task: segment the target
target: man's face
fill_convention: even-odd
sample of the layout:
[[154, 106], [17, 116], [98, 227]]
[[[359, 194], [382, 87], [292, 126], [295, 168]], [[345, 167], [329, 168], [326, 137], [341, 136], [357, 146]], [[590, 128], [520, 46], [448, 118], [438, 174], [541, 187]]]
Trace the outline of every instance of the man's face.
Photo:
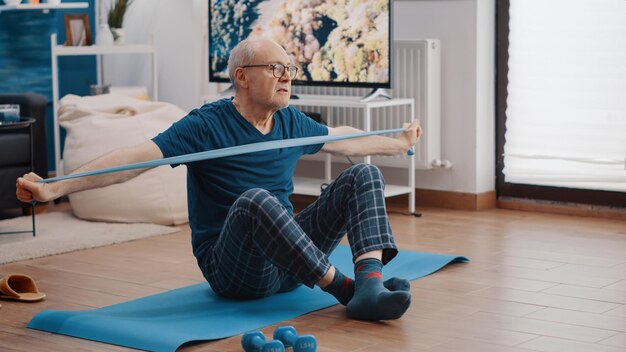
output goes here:
[[285, 66], [290, 65], [290, 60], [283, 48], [272, 42], [268, 42], [268, 44], [260, 47], [257, 52], [254, 61], [251, 65], [269, 65], [262, 67], [253, 67], [245, 68], [247, 76], [249, 80], [249, 94], [251, 99], [258, 104], [273, 109], [280, 109], [288, 106], [291, 92], [291, 79], [286, 69], [282, 76], [278, 78], [274, 75], [273, 70], [270, 64], [281, 64]]

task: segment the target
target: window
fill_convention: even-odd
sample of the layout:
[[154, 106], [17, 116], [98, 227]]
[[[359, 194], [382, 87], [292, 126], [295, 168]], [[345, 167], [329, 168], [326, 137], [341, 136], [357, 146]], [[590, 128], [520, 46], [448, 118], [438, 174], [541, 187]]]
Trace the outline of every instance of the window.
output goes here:
[[[498, 188], [506, 190], [512, 185], [526, 185], [546, 187], [550, 190], [561, 188], [612, 192], [626, 206], [626, 69], [626, 0], [510, 0], [498, 5]], [[542, 199], [541, 194], [531, 195], [533, 187], [522, 187], [510, 195]], [[586, 192], [576, 200], [559, 198], [555, 199], [589, 203], [590, 193]]]

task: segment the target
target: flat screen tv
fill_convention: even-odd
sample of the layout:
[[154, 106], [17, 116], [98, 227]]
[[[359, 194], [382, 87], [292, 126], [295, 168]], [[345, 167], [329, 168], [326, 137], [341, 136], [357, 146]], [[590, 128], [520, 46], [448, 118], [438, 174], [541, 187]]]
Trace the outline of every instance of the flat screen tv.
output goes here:
[[355, 87], [391, 88], [391, 0], [268, 0], [252, 1], [230, 0], [209, 0], [209, 81], [214, 82], [229, 82], [227, 71], [227, 62], [230, 51], [237, 43], [247, 38], [269, 38], [282, 45], [293, 61], [300, 69], [293, 83], [299, 85], [345, 86]]

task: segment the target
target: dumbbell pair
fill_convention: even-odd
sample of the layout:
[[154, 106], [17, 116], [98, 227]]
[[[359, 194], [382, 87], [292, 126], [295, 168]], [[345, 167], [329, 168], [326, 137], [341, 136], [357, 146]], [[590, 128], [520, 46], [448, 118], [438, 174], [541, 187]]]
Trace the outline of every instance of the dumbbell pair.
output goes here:
[[272, 340], [267, 342], [264, 334], [259, 331], [253, 331], [244, 333], [241, 343], [244, 351], [249, 352], [284, 352], [285, 350], [284, 344], [278, 340]]
[[285, 347], [293, 347], [293, 352], [315, 352], [317, 347], [317, 341], [313, 335], [302, 335], [298, 336], [296, 329], [292, 326], [283, 326], [276, 329], [273, 336], [275, 340], [282, 341]]
[[242, 346], [246, 352], [284, 352], [286, 347], [293, 347], [293, 352], [315, 352], [317, 347], [317, 341], [313, 335], [304, 335], [298, 336], [294, 327], [290, 326], [284, 326], [276, 329], [273, 336], [274, 340], [266, 342], [265, 336], [259, 331], [248, 332], [243, 335], [242, 340]]

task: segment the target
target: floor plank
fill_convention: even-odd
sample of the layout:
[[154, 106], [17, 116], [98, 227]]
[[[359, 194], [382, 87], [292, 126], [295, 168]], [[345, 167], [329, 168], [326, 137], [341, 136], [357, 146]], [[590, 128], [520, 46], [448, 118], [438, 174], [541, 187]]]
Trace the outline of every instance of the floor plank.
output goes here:
[[620, 305], [620, 306], [614, 309], [604, 313], [604, 315], [626, 317], [626, 305]]
[[[408, 217], [392, 209], [390, 217], [396, 240], [401, 249], [465, 255], [472, 259], [471, 263], [449, 266], [435, 274], [412, 282], [412, 304], [406, 315], [397, 321], [378, 323], [354, 321], [346, 318], [344, 308], [339, 305], [280, 323], [293, 325], [302, 333], [314, 334], [318, 339], [320, 352], [382, 351], [455, 352], [460, 350], [472, 352], [586, 351], [615, 352], [625, 350], [626, 328], [626, 234], [624, 221], [584, 218], [495, 209], [479, 212], [455, 211], [440, 209], [420, 209], [423, 218]], [[32, 275], [48, 297], [42, 302], [30, 304], [0, 300], [0, 343], [2, 351], [131, 351], [126, 348], [32, 330], [24, 328], [32, 316], [45, 309], [92, 309], [205, 281], [191, 253], [189, 226], [182, 226], [179, 233], [42, 258], [0, 265], [0, 273], [19, 272]], [[180, 351], [241, 351], [240, 335], [222, 340], [184, 345]], [[278, 324], [261, 329], [268, 337]]]
[[622, 280], [618, 282], [604, 287], [605, 289], [612, 290], [626, 291], [626, 280]]
[[454, 339], [454, 340], [435, 346], [427, 351], [440, 352], [460, 352], [458, 351], [467, 352], [530, 352], [534, 350], [517, 347], [513, 347], [496, 344], [493, 344], [463, 339]]
[[580, 312], [569, 310], [553, 308], [546, 308], [541, 310], [531, 313], [526, 316], [527, 318], [564, 323], [572, 325], [592, 327], [605, 330], [626, 332], [626, 317], [615, 317], [607, 315]]
[[515, 267], [503, 265], [489, 270], [496, 272], [501, 276], [509, 276], [519, 278], [563, 284], [576, 285], [599, 288], [617, 283], [620, 279], [597, 277], [589, 275], [578, 274], [574, 272], [558, 273], [550, 271]]
[[615, 303], [626, 304], [626, 294], [622, 291], [603, 288], [600, 289], [569, 285], [558, 285], [541, 291], [543, 293], [562, 296], [573, 297]]
[[517, 317], [480, 312], [471, 315], [464, 320], [469, 323], [474, 322], [478, 324], [483, 324], [485, 323], [492, 324], [500, 329], [525, 333], [543, 336], [547, 336], [583, 342], [597, 342], [606, 339], [615, 335], [615, 331], [608, 331], [603, 329], [574, 325], [565, 323], [546, 321], [539, 321], [532, 319], [521, 317]]
[[623, 352], [623, 349], [616, 347], [590, 343], [581, 342], [542, 336], [534, 340], [519, 345], [520, 348], [525, 348], [536, 351], [547, 352], [561, 352], [565, 351], [570, 352]]
[[547, 307], [552, 307], [594, 313], [603, 313], [616, 308], [620, 305], [618, 304], [587, 299], [551, 295], [542, 293], [524, 291], [504, 288], [494, 287], [471, 293], [470, 294], [488, 298], [542, 306]]
[[620, 333], [602, 341], [600, 341], [600, 344], [613, 346], [616, 347], [621, 348], [626, 351], [626, 333]]

